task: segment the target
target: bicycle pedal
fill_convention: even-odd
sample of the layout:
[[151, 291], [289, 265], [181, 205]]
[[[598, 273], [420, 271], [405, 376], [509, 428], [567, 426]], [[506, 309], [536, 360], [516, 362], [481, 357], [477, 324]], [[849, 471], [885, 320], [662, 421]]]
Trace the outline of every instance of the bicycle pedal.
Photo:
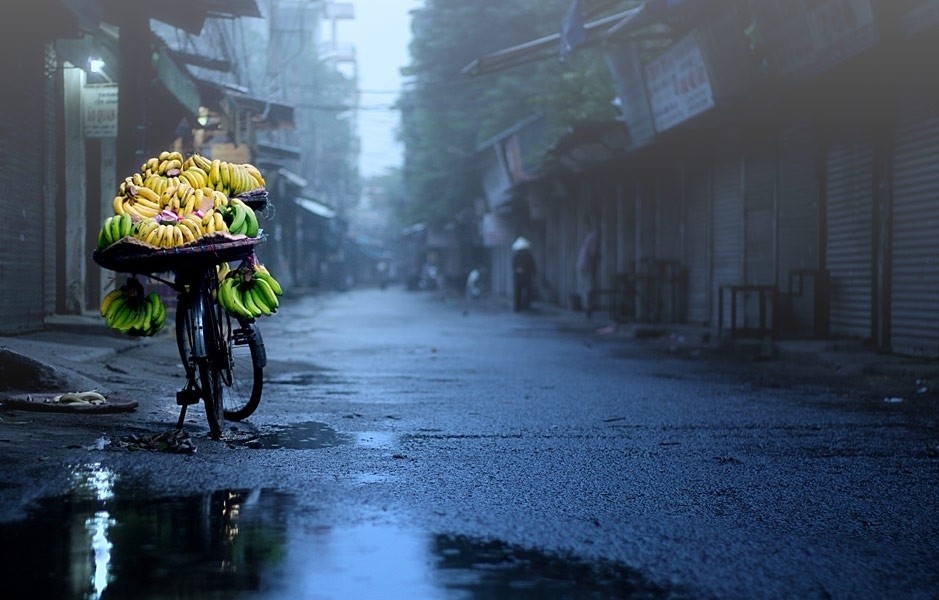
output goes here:
[[254, 338], [254, 332], [249, 328], [240, 328], [233, 331], [232, 337], [235, 345], [246, 345], [250, 343]]
[[176, 392], [176, 404], [182, 406], [186, 406], [198, 403], [201, 399], [201, 395], [199, 391], [195, 389], [186, 389]]

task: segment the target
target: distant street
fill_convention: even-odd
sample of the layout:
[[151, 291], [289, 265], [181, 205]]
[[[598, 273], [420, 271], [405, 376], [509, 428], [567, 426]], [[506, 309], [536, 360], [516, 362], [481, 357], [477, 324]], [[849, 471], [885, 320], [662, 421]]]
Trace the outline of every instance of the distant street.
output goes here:
[[[3, 577], [69, 597], [125, 597], [138, 586], [162, 597], [183, 590], [226, 591], [267, 598], [446, 598], [455, 597], [926, 598], [939, 596], [939, 488], [936, 484], [935, 413], [890, 404], [841, 382], [721, 359], [667, 354], [661, 344], [600, 334], [581, 315], [544, 308], [517, 314], [500, 306], [391, 287], [288, 299], [279, 313], [260, 322], [269, 358], [263, 401], [256, 414], [217, 441], [208, 440], [202, 406], [192, 406], [185, 426], [197, 451], [192, 455], [116, 449], [118, 439], [170, 431], [175, 424], [174, 392], [182, 383], [173, 339], [168, 334], [88, 368], [88, 375], [141, 404], [136, 413], [93, 417], [6, 413], [0, 429], [30, 447], [0, 444], [4, 498], [35, 499], [42, 508], [1, 526]], [[51, 578], [15, 579], [52, 555], [65, 564]], [[5, 540], [28, 531], [38, 549], [19, 553]], [[83, 534], [91, 546], [108, 539], [108, 560], [81, 548]]]

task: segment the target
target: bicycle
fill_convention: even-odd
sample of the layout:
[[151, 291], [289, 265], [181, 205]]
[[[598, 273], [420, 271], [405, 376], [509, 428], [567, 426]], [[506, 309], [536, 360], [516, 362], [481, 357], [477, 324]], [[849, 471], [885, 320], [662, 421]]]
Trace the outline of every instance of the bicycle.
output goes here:
[[[203, 402], [211, 438], [220, 438], [225, 419], [232, 421], [242, 420], [253, 414], [259, 405], [263, 388], [263, 370], [266, 365], [266, 354], [260, 332], [254, 320], [230, 316], [215, 299], [219, 284], [217, 266], [223, 263], [247, 259], [253, 255], [253, 246], [260, 240], [244, 239], [204, 245], [118, 255], [96, 252], [94, 258], [99, 265], [114, 271], [142, 275], [165, 284], [177, 293], [175, 333], [178, 351], [186, 373], [186, 386], [175, 395], [180, 411], [177, 428], [182, 428], [188, 407], [199, 402]], [[173, 272], [176, 277], [172, 281], [155, 274]]]

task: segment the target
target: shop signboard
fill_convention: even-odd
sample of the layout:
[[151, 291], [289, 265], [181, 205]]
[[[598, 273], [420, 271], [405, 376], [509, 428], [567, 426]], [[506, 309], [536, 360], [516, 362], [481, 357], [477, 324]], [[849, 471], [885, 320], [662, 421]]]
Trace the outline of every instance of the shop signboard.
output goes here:
[[119, 93], [117, 84], [96, 84], [83, 86], [82, 95], [82, 115], [83, 133], [85, 138], [116, 138], [118, 131], [118, 99]]
[[499, 206], [506, 203], [510, 198], [510, 191], [512, 183], [499, 144], [494, 144], [485, 150], [482, 156], [482, 180], [484, 192], [490, 209], [494, 209]]
[[656, 130], [661, 133], [714, 107], [714, 97], [707, 66], [702, 52], [694, 33], [688, 35], [646, 65], [645, 70], [646, 87]]
[[620, 42], [610, 46], [606, 52], [607, 65], [611, 73], [622, 113], [622, 118], [628, 128], [631, 141], [629, 149], [642, 147], [652, 142], [655, 136], [655, 128], [643, 78], [642, 68], [635, 43], [629, 42]]

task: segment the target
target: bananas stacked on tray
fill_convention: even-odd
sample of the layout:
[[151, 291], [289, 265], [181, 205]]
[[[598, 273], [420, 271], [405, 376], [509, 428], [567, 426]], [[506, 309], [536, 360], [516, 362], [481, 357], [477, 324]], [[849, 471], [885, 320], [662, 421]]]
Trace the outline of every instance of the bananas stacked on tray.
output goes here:
[[[148, 159], [141, 167], [140, 171], [126, 178], [119, 186], [119, 193], [111, 203], [116, 217], [120, 217], [120, 227], [115, 227], [112, 216], [106, 220], [99, 235], [98, 246], [102, 249], [130, 235], [155, 248], [170, 248], [193, 243], [206, 235], [221, 233], [257, 237], [260, 231], [255, 211], [236, 196], [240, 194], [264, 195], [265, 179], [254, 165], [211, 160], [196, 154], [184, 159], [180, 153], [164, 151], [159, 156]], [[131, 220], [128, 228], [126, 217]]]
[[249, 319], [254, 319], [264, 315], [271, 315], [279, 306], [278, 296], [283, 295], [283, 289], [277, 281], [263, 265], [255, 264], [240, 267], [225, 273], [220, 272], [220, 282], [217, 297], [219, 304], [233, 316]]
[[161, 331], [165, 323], [166, 313], [165, 306], [156, 291], [146, 295], [142, 285], [136, 278], [130, 278], [126, 284], [109, 292], [102, 300], [100, 307], [100, 313], [104, 318], [108, 327], [121, 333], [138, 336], [152, 336]]

